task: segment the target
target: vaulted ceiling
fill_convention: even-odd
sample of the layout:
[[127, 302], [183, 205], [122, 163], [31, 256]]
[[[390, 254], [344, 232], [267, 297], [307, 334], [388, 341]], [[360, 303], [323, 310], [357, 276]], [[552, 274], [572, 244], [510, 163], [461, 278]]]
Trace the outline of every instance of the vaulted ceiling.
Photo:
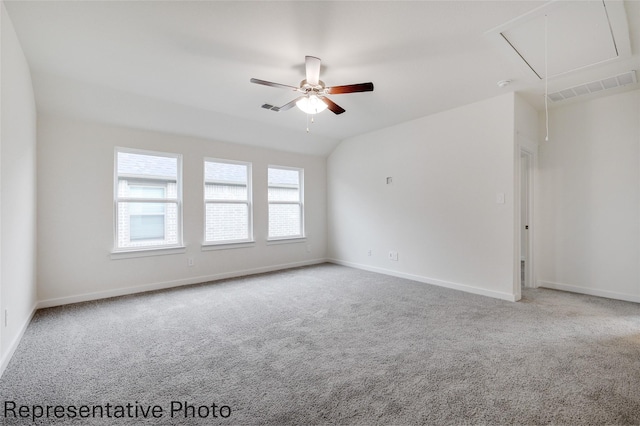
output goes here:
[[[541, 66], [540, 52], [545, 52], [550, 71], [569, 53], [580, 58], [600, 45], [607, 56], [612, 42], [620, 48], [614, 57], [548, 78], [549, 93], [640, 68], [640, 1], [554, 2], [547, 13], [547, 3], [538, 1], [281, 1], [4, 1], [31, 69], [38, 111], [133, 127], [326, 156], [342, 139], [516, 90], [539, 109], [543, 106], [545, 81], [523, 68], [522, 59], [507, 50], [521, 47], [534, 50], [531, 62]], [[297, 86], [304, 77], [304, 55], [322, 58], [321, 79], [329, 86], [372, 81], [376, 87], [374, 92], [332, 96], [347, 112], [337, 116], [328, 111], [317, 115], [307, 134], [307, 115], [295, 108], [280, 113], [261, 108], [264, 103], [283, 105], [296, 97], [294, 92], [249, 83], [251, 77]], [[608, 30], [608, 12], [617, 20]], [[564, 9], [569, 21], [559, 21], [560, 11]], [[498, 88], [499, 80], [511, 80], [511, 84]], [[618, 90], [638, 88], [637, 82]]]

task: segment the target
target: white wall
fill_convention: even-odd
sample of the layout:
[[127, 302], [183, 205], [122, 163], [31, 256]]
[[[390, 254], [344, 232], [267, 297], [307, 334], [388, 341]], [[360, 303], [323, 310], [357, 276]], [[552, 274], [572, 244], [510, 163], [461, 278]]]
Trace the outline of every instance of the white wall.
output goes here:
[[[569, 105], [549, 111], [550, 141], [541, 143], [539, 151], [539, 198], [536, 211], [538, 220], [536, 236], [540, 248], [538, 258], [538, 284], [542, 286], [640, 302], [640, 91], [637, 90]], [[540, 126], [544, 127], [544, 117], [540, 117]]]
[[[515, 300], [514, 281], [515, 250], [514, 229], [515, 206], [514, 199], [515, 128], [514, 93], [505, 95], [359, 136], [343, 141], [329, 157], [327, 166], [328, 188], [329, 257], [336, 262], [509, 300]], [[388, 251], [398, 251], [398, 261], [388, 260]], [[506, 203], [496, 203], [497, 193], [505, 194]], [[386, 185], [386, 177], [393, 177], [392, 185]]]
[[520, 146], [532, 151], [536, 151], [538, 146], [539, 132], [538, 112], [519, 95], [515, 94], [515, 122], [517, 142]]
[[[0, 84], [1, 102], [0, 139], [0, 305], [1, 311], [0, 374], [5, 367], [34, 311], [36, 300], [36, 132], [36, 110], [29, 68], [4, 4], [0, 2], [0, 35], [1, 41]], [[5, 309], [8, 315], [6, 327], [4, 322]]]
[[[38, 220], [38, 284], [40, 307], [176, 285], [200, 282], [218, 278], [324, 261], [326, 254], [326, 162], [324, 157], [289, 153], [170, 134], [131, 129], [41, 114], [38, 119], [38, 199], [39, 203]], [[184, 241], [188, 251], [183, 254], [112, 260], [110, 256], [113, 245], [113, 212], [114, 150], [116, 146], [144, 149], [183, 154], [183, 187]], [[248, 161], [253, 163], [254, 223], [255, 247], [202, 252], [203, 230], [203, 157]], [[268, 164], [305, 168], [305, 216], [307, 239], [305, 243], [267, 245], [267, 207], [266, 186]], [[187, 258], [194, 258], [195, 266], [189, 268]]]
[[[297, 129], [286, 129], [276, 125], [243, 119], [222, 113], [172, 102], [112, 88], [107, 86], [77, 80], [45, 72], [41, 69], [35, 69], [33, 73], [34, 87], [37, 95], [38, 113], [52, 112], [103, 124], [191, 136], [232, 142], [260, 147], [266, 146], [283, 151], [326, 156], [339, 141], [320, 135], [314, 131], [304, 134], [304, 139], [300, 139], [300, 131], [304, 129], [304, 115], [297, 121], [299, 125]], [[273, 119], [275, 115], [265, 114], [269, 119]], [[90, 109], [83, 106], [92, 103]]]

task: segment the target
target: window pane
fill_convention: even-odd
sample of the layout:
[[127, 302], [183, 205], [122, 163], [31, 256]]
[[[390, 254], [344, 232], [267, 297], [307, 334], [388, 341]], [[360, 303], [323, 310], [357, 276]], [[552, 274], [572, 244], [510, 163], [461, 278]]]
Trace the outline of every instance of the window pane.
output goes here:
[[177, 180], [177, 175], [178, 158], [170, 157], [142, 154], [126, 152], [117, 152], [117, 173], [121, 178], [124, 174], [132, 177], [168, 180]]
[[299, 170], [293, 170], [274, 168], [268, 168], [268, 186], [278, 186], [299, 187]]
[[248, 194], [247, 188], [248, 184], [248, 165], [209, 161], [205, 161], [205, 199], [210, 200], [218, 199], [219, 200], [247, 200]]
[[207, 183], [205, 186], [205, 200], [238, 200], [247, 201], [247, 189], [246, 185], [216, 184]]
[[268, 168], [268, 199], [270, 202], [277, 201], [291, 201], [300, 202], [300, 174], [298, 170], [290, 170], [274, 168]]
[[135, 185], [129, 184], [129, 191], [130, 197], [143, 198], [165, 198], [165, 188], [162, 186], [147, 186]]
[[249, 238], [249, 217], [248, 206], [245, 204], [238, 204], [206, 203], [206, 242], [215, 242], [239, 240], [245, 240]]
[[117, 208], [117, 243], [119, 248], [130, 248], [165, 245], [178, 243], [178, 207], [176, 203], [119, 202]]
[[130, 214], [130, 241], [155, 240], [164, 240], [165, 232], [165, 217], [163, 214], [159, 215], [138, 215]]
[[129, 215], [164, 215], [165, 211], [166, 203], [152, 203], [136, 202], [134, 203], [129, 203]]
[[300, 201], [300, 192], [298, 188], [271, 187], [268, 187], [268, 198], [269, 202], [280, 201], [292, 201], [296, 202]]
[[269, 204], [269, 238], [277, 237], [300, 236], [301, 234], [301, 209], [299, 204]]
[[156, 198], [177, 199], [177, 185], [175, 181], [168, 181], [145, 179], [146, 180], [138, 179], [121, 178], [118, 182], [118, 197], [141, 198]]
[[205, 161], [205, 182], [240, 184], [246, 185], [247, 181], [247, 165], [243, 164], [237, 164], [209, 161]]

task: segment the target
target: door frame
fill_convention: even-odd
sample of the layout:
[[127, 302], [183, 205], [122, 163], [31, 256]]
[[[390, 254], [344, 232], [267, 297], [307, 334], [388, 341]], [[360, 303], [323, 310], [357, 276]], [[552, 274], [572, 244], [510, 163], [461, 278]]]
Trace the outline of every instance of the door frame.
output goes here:
[[[537, 159], [537, 154], [535, 150], [531, 149], [525, 141], [519, 141], [516, 152], [516, 159], [515, 163], [516, 175], [516, 186], [515, 191], [516, 195], [515, 216], [515, 238], [516, 242], [515, 247], [514, 265], [516, 274], [514, 281], [514, 292], [518, 301], [521, 297], [521, 260], [525, 256], [525, 288], [536, 288], [537, 286], [535, 279], [535, 270], [534, 266], [535, 262], [534, 250], [535, 228], [534, 204], [535, 196], [535, 170]], [[526, 206], [527, 210], [528, 224], [522, 224], [522, 197], [527, 196], [527, 201]], [[528, 234], [528, 241], [526, 249], [527, 253], [523, 253], [522, 246], [522, 235], [525, 225], [529, 225]], [[522, 194], [523, 175], [526, 174], [527, 179], [526, 193]], [[527, 156], [527, 170], [522, 170], [522, 157]]]

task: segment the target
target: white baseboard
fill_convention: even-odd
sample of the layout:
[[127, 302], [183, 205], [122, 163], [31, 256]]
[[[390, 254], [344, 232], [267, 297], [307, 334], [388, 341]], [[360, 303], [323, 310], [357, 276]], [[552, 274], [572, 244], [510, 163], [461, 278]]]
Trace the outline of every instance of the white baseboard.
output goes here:
[[324, 258], [305, 261], [268, 266], [244, 270], [235, 271], [203, 276], [192, 277], [184, 279], [169, 281], [103, 291], [50, 299], [38, 301], [37, 309], [45, 308], [114, 297], [146, 292], [171, 288], [225, 279], [258, 274], [292, 268], [323, 263], [328, 262]]
[[589, 295], [613, 299], [633, 302], [640, 303], [640, 295], [636, 295], [612, 292], [604, 290], [588, 288], [568, 284], [539, 280], [537, 282], [537, 286], [540, 287], [576, 293]]
[[35, 313], [37, 309], [37, 305], [32, 307], [32, 309], [30, 314], [24, 322], [20, 328], [18, 333], [10, 344], [8, 350], [0, 360], [0, 377], [1, 377], [9, 363], [23, 336]]
[[515, 302], [517, 297], [513, 294], [489, 290], [463, 284], [450, 282], [427, 277], [380, 268], [336, 259], [327, 259], [327, 261], [336, 264], [388, 275], [420, 282], [479, 295]]

